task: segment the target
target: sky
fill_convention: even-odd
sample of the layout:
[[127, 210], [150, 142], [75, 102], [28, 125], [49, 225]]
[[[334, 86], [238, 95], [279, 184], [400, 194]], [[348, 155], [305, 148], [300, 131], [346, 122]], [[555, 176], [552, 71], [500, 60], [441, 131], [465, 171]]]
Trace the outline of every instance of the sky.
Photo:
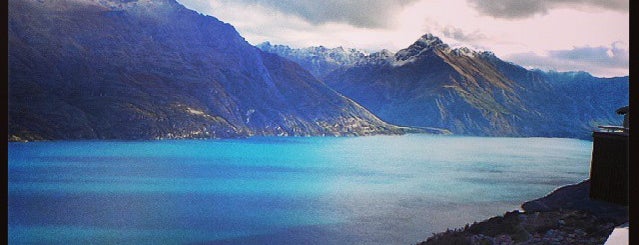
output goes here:
[[178, 0], [182, 5], [206, 15], [210, 15], [230, 24], [250, 43], [255, 45], [265, 41], [297, 48], [313, 46], [356, 48], [371, 52], [387, 49], [394, 52], [406, 48], [427, 32], [437, 36], [452, 47], [466, 47], [478, 51], [490, 51], [502, 59], [532, 69], [563, 71], [585, 71], [600, 77], [627, 76], [629, 71], [629, 0], [391, 0], [215, 0]]

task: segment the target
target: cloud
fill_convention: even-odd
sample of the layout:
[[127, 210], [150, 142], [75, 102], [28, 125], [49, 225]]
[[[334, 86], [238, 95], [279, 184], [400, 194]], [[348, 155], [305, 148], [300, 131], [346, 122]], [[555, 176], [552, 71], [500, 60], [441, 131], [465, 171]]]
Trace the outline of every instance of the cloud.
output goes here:
[[535, 1], [519, 0], [467, 0], [469, 4], [479, 11], [480, 13], [497, 18], [512, 19], [519, 19], [531, 17], [537, 14], [546, 14], [550, 9], [557, 8], [577, 8], [581, 9], [590, 8], [596, 8], [624, 12], [629, 12], [629, 0], [539, 0]]
[[[423, 34], [430, 33], [438, 36], [452, 47], [468, 47], [475, 50], [490, 51], [501, 57], [508, 58], [523, 66], [557, 70], [584, 70], [596, 75], [628, 75], [627, 48], [623, 49], [617, 44], [611, 45], [615, 41], [629, 42], [629, 11], [601, 11], [601, 3], [593, 1], [561, 0], [520, 1], [519, 11], [513, 16], [547, 12], [534, 18], [520, 19], [495, 18], [477, 11], [478, 5], [491, 6], [497, 2], [473, 0], [363, 0], [346, 1], [330, 0], [325, 1], [263, 0], [177, 0], [190, 8], [232, 24], [249, 43], [256, 44], [266, 41], [298, 48], [323, 45], [330, 48], [341, 46], [376, 51], [383, 49], [395, 51], [408, 47]], [[612, 0], [607, 7], [611, 9], [623, 9], [628, 3]], [[504, 0], [507, 12], [512, 10], [514, 1]], [[613, 64], [623, 64], [614, 69]], [[475, 1], [474, 6], [468, 4]]]
[[581, 47], [570, 50], [554, 51], [549, 52], [551, 57], [555, 57], [564, 60], [571, 60], [582, 61], [595, 64], [599, 64], [603, 66], [614, 68], [615, 67], [628, 67], [629, 61], [628, 50], [619, 47], [619, 43], [615, 43], [609, 47], [602, 46], [598, 47]]
[[267, 8], [274, 11], [297, 16], [313, 24], [324, 24], [333, 22], [349, 24], [356, 27], [374, 28], [387, 27], [393, 22], [392, 14], [401, 10], [404, 6], [418, 0], [353, 0], [349, 1], [335, 0], [326, 0], [322, 1], [310, 0], [217, 0], [221, 3], [244, 5], [255, 5]]
[[485, 35], [476, 30], [473, 32], [469, 33], [465, 32], [460, 28], [455, 27], [451, 26], [447, 26], [443, 28], [442, 27], [441, 31], [444, 36], [450, 38], [463, 42], [471, 42], [484, 39], [487, 37]]
[[615, 42], [609, 46], [587, 47], [578, 47], [568, 50], [555, 50], [549, 51], [544, 55], [540, 55], [532, 52], [512, 54], [504, 58], [517, 64], [531, 68], [538, 68], [544, 70], [571, 71], [587, 71], [596, 76], [610, 77], [615, 76], [623, 76], [628, 75], [629, 69], [629, 56], [628, 47], [622, 42]]

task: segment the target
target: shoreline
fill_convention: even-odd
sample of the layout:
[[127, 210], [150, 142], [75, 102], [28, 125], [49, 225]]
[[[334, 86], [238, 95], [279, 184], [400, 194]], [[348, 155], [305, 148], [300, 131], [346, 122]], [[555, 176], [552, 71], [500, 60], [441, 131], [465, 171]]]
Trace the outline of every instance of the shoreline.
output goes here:
[[501, 216], [497, 216], [471, 224], [467, 224], [463, 227], [434, 234], [417, 245], [464, 244], [604, 244], [615, 228], [629, 222], [628, 207], [591, 199], [589, 198], [590, 180], [588, 179], [578, 183], [560, 187], [541, 198], [525, 202], [521, 205], [521, 209], [508, 212]]

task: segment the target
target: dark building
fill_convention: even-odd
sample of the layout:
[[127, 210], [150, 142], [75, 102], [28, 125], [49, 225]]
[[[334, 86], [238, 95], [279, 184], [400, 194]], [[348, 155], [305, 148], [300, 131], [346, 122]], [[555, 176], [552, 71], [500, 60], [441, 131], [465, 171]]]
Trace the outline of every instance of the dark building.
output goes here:
[[593, 147], [590, 176], [590, 198], [605, 201], [622, 205], [628, 205], [629, 177], [628, 171], [629, 163], [628, 157], [629, 151], [629, 124], [628, 120], [629, 106], [619, 108], [616, 112], [624, 115], [623, 126], [598, 126], [602, 130], [593, 132]]

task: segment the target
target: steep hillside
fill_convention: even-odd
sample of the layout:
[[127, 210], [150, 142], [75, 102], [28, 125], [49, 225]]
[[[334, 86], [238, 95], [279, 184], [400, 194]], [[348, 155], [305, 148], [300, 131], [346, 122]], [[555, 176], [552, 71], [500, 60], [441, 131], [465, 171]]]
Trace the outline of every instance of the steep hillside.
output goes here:
[[237, 137], [255, 135], [361, 135], [385, 133], [403, 133], [402, 129], [385, 123], [354, 102], [329, 88], [295, 63], [261, 51], [247, 43], [231, 25], [223, 23], [213, 17], [200, 15], [171, 0], [10, 0], [8, 26], [9, 56], [9, 135], [11, 140], [74, 139], [129, 139]]

